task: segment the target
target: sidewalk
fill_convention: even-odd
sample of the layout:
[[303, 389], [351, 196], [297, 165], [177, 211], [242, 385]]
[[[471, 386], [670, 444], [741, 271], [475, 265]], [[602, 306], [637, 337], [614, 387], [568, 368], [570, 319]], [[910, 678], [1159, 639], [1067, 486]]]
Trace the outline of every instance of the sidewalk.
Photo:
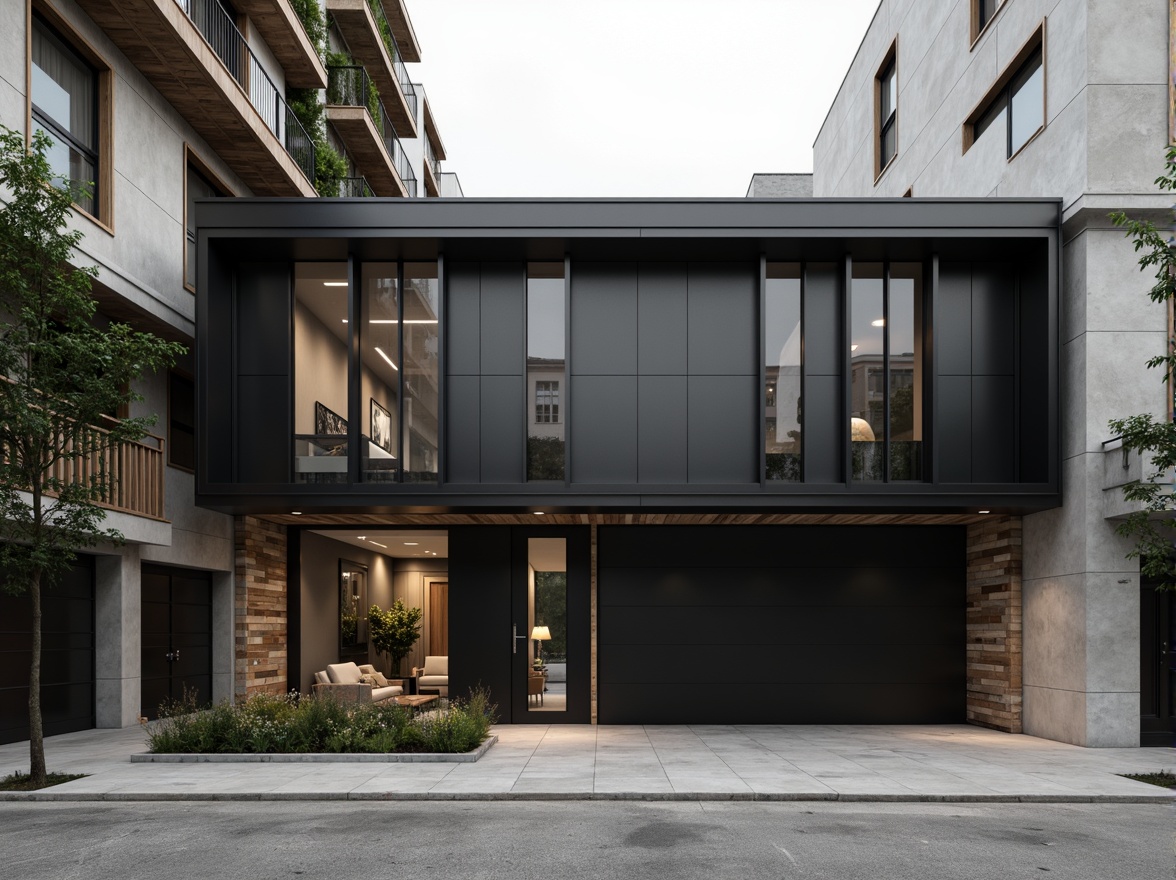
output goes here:
[[[1176, 769], [1176, 749], [1087, 749], [1021, 735], [1010, 735], [966, 725], [920, 726], [498, 726], [498, 743], [477, 763], [131, 764], [128, 756], [146, 751], [142, 729], [84, 731], [46, 739], [49, 770], [90, 773], [89, 777], [34, 793], [0, 793], [0, 801], [166, 800], [550, 800], [554, 799], [960, 801], [1057, 802], [1171, 802], [1175, 792], [1120, 777], [1116, 774]], [[27, 769], [27, 742], [0, 746], [0, 775]]]

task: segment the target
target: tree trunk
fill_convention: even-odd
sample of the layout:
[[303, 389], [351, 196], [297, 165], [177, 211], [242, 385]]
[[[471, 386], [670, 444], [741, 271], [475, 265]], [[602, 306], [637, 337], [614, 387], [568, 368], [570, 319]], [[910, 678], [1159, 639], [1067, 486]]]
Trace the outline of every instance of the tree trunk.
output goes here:
[[33, 787], [41, 788], [46, 784], [46, 766], [43, 737], [43, 727], [41, 705], [42, 614], [41, 601], [41, 580], [42, 570], [38, 567], [33, 570], [30, 580], [29, 588], [32, 605], [32, 647], [29, 680], [30, 776]]

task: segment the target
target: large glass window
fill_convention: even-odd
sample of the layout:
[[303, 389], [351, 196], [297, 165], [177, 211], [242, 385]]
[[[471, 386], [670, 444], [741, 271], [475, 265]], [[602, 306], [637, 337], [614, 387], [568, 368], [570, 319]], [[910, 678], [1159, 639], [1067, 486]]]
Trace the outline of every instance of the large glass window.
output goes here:
[[347, 263], [299, 263], [295, 265], [294, 348], [294, 460], [296, 481], [308, 483], [338, 483], [347, 481], [349, 408], [348, 403], [349, 300]]
[[76, 205], [96, 217], [100, 198], [98, 175], [98, 73], [38, 17], [34, 17], [31, 38], [32, 73], [31, 90], [33, 126], [47, 134], [54, 141], [47, 157], [53, 173], [72, 190]]
[[361, 381], [361, 406], [367, 417], [362, 427], [361, 478], [369, 482], [397, 481], [399, 474], [401, 425], [399, 419], [403, 362], [400, 349], [400, 290], [399, 265], [393, 261], [362, 264], [361, 324], [359, 330]]
[[402, 445], [404, 460], [404, 480], [418, 482], [436, 482], [438, 471], [438, 417], [440, 373], [439, 352], [439, 311], [440, 295], [436, 263], [404, 263], [403, 323], [402, 328], [404, 376], [404, 409]]
[[905, 481], [922, 479], [922, 322], [921, 267], [917, 264], [855, 263], [850, 302], [851, 316], [850, 362], [851, 366], [851, 407], [850, 420], [852, 478], [861, 481]]
[[765, 445], [766, 478], [771, 481], [800, 481], [802, 477], [802, 333], [800, 264], [768, 263], [767, 268], [764, 323], [765, 353]]
[[563, 481], [565, 477], [565, 425], [561, 414], [566, 411], [566, 401], [560, 399], [560, 389], [565, 386], [565, 302], [564, 263], [534, 262], [527, 266], [527, 390], [530, 403], [528, 407], [527, 476], [528, 481]]
[[567, 711], [567, 669], [569, 661], [567, 639], [567, 538], [528, 538], [528, 630], [530, 642], [527, 689], [529, 710], [560, 712]]

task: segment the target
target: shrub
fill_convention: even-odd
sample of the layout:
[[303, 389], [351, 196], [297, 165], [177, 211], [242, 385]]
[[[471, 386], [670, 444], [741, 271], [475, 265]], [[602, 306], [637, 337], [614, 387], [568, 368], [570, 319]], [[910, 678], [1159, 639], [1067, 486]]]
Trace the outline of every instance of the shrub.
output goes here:
[[468, 752], [486, 740], [497, 712], [485, 688], [476, 688], [466, 700], [454, 700], [447, 709], [417, 715], [393, 702], [346, 706], [332, 698], [300, 698], [296, 692], [283, 696], [257, 693], [234, 705], [227, 702], [205, 707], [198, 706], [195, 692], [185, 691], [180, 700], [166, 702], [160, 709], [160, 719], [148, 726], [148, 748], [151, 753], [307, 753]]

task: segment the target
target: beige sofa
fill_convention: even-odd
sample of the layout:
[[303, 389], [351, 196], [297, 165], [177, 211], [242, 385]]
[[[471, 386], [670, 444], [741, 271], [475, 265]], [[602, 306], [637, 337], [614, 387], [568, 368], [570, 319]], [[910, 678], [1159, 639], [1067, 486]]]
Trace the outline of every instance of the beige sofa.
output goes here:
[[[399, 685], [378, 686], [369, 681], [378, 674], [374, 667], [368, 664], [359, 666], [353, 662], [328, 665], [325, 670], [315, 673], [315, 680], [311, 690], [317, 696], [329, 696], [344, 703], [372, 703], [384, 701], [403, 694], [403, 688]], [[368, 681], [364, 681], [364, 676], [369, 677]]]
[[448, 655], [444, 656], [426, 656], [424, 667], [414, 667], [412, 673], [417, 681], [417, 694], [423, 694], [436, 691], [441, 696], [448, 696]]

